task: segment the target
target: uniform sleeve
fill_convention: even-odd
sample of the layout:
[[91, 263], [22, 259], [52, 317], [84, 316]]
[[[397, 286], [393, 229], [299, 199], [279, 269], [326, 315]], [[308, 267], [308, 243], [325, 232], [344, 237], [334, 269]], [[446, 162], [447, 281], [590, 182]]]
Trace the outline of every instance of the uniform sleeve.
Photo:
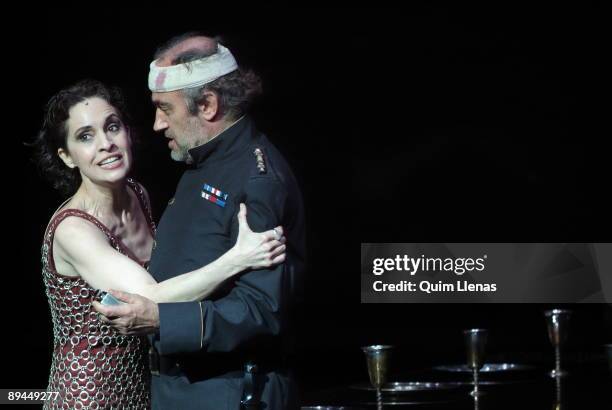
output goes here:
[[181, 303], [163, 303], [159, 304], [159, 317], [160, 327], [158, 336], [153, 340], [159, 353], [165, 355], [186, 352], [195, 352], [202, 349], [202, 317], [201, 306], [199, 302], [183, 302]]
[[[160, 327], [158, 347], [161, 354], [169, 354], [195, 352], [202, 349], [212, 352], [223, 352], [230, 351], [258, 336], [279, 334], [281, 330], [283, 307], [286, 303], [284, 299], [289, 297], [286, 287], [284, 271], [285, 263], [272, 268], [246, 272], [239, 277], [231, 291], [223, 298], [198, 302], [159, 304]], [[248, 223], [253, 231], [265, 231], [282, 224], [285, 217], [285, 208], [287, 201], [287, 190], [275, 179], [265, 176], [250, 178], [245, 190]], [[232, 242], [236, 239], [238, 229], [237, 218], [232, 218]]]

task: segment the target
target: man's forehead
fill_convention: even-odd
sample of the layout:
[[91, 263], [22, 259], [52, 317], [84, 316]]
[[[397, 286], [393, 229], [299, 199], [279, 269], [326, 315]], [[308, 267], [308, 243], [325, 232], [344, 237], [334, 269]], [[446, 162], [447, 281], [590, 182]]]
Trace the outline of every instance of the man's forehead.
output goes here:
[[153, 92], [151, 95], [151, 100], [154, 105], [162, 105], [160, 104], [169, 105], [178, 105], [181, 101], [185, 101], [181, 97], [180, 90], [175, 91], [165, 92]]
[[151, 95], [151, 99], [154, 104], [165, 103], [169, 102], [171, 99], [170, 95], [168, 95], [172, 93], [168, 92], [163, 93], [161, 92], [153, 92]]

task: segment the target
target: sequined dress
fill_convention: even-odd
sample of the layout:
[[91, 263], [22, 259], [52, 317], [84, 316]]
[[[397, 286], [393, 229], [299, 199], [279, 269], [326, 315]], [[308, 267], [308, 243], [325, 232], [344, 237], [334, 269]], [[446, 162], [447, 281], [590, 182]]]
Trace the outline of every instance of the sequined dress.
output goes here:
[[[54, 343], [48, 388], [49, 392], [59, 392], [58, 399], [46, 402], [44, 409], [150, 409], [150, 392], [147, 356], [148, 343], [145, 337], [124, 336], [99, 320], [91, 305], [92, 301], [100, 299], [101, 291], [92, 288], [82, 278], [61, 275], [56, 272], [52, 251], [53, 238], [57, 226], [68, 216], [81, 217], [93, 223], [104, 232], [113, 248], [146, 267], [107, 227], [94, 217], [78, 209], [65, 209], [55, 215], [46, 230], [42, 250], [43, 278], [52, 316]], [[128, 184], [136, 193], [153, 235], [155, 228], [148, 203], [141, 187], [132, 180], [128, 180]]]

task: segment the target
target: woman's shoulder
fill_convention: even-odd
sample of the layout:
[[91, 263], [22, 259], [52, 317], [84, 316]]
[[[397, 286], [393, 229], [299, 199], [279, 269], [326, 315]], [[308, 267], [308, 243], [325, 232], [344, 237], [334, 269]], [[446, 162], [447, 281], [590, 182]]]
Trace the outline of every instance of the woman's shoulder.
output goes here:
[[59, 242], [69, 242], [87, 240], [98, 238], [102, 238], [106, 239], [105, 228], [96, 218], [81, 210], [77, 209], [66, 209], [53, 216], [56, 220], [54, 236]]
[[101, 249], [105, 249], [108, 241], [107, 236], [103, 229], [98, 226], [94, 220], [90, 219], [88, 214], [77, 209], [65, 209], [54, 216], [52, 224], [50, 227], [50, 235], [47, 236], [48, 244], [52, 250], [50, 255], [54, 261], [51, 266], [61, 274], [71, 276], [79, 275], [73, 269], [72, 263], [75, 261], [81, 261], [91, 257], [92, 252], [96, 253]]

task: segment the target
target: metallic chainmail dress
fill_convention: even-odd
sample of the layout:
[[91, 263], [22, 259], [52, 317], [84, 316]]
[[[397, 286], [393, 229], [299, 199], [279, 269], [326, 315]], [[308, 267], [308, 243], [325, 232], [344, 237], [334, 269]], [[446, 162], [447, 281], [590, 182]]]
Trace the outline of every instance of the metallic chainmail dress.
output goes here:
[[[44, 409], [150, 409], [149, 376], [147, 357], [148, 342], [145, 337], [124, 336], [99, 320], [91, 305], [92, 301], [100, 299], [101, 291], [94, 289], [79, 277], [62, 276], [56, 272], [52, 251], [53, 238], [56, 228], [66, 217], [73, 216], [84, 218], [93, 223], [107, 235], [111, 247], [146, 267], [146, 263], [139, 261], [129, 249], [96, 218], [82, 211], [74, 209], [64, 209], [52, 218], [45, 234], [42, 251], [43, 278], [50, 307], [53, 325], [54, 345], [48, 387], [48, 392], [59, 392], [57, 399], [46, 402]], [[127, 183], [136, 193], [153, 235], [156, 231], [149, 207], [141, 187], [131, 180]]]

